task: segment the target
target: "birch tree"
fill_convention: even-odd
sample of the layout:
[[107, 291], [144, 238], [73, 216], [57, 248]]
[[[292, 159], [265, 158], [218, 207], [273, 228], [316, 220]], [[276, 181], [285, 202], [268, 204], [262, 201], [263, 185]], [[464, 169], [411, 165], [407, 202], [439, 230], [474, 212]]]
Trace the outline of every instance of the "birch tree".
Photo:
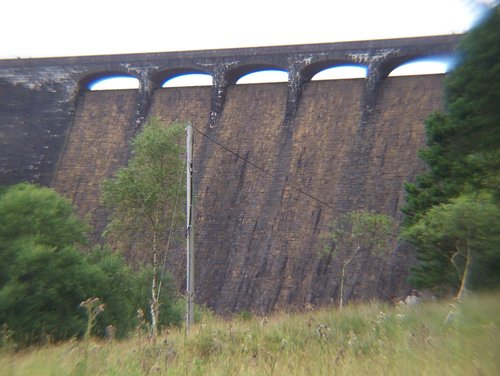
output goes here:
[[108, 235], [115, 239], [124, 236], [136, 243], [140, 244], [148, 255], [153, 272], [151, 284], [151, 291], [150, 310], [152, 335], [156, 336], [158, 328], [158, 322], [160, 305], [158, 300], [159, 280], [159, 259], [161, 250], [165, 251], [167, 246], [169, 229], [172, 225], [182, 223], [182, 204], [176, 202], [185, 196], [185, 185], [180, 183], [184, 164], [183, 159], [185, 147], [182, 142], [184, 131], [184, 125], [175, 123], [169, 126], [162, 124], [159, 118], [151, 118], [132, 142], [133, 153], [127, 167], [120, 169], [114, 178], [105, 182], [104, 187], [104, 200], [113, 210], [110, 224], [107, 229]]
[[352, 211], [342, 215], [337, 219], [332, 220], [330, 232], [326, 235], [327, 241], [323, 251], [324, 254], [332, 254], [339, 262], [341, 266], [340, 281], [339, 308], [342, 309], [344, 298], [344, 288], [346, 277], [346, 271], [349, 265], [358, 258], [371, 252], [378, 255], [382, 255], [389, 250], [389, 242], [393, 237], [391, 233], [395, 225], [392, 218], [384, 214], [375, 213], [362, 210]]

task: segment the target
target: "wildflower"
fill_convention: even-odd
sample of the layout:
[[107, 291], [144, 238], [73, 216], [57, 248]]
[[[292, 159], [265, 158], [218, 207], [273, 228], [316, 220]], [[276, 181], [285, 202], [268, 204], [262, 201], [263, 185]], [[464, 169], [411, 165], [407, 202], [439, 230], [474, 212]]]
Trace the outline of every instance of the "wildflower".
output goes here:
[[314, 305], [312, 305], [312, 304], [308, 302], [304, 304], [304, 307], [306, 311], [310, 311], [314, 310]]
[[323, 324], [319, 324], [316, 329], [316, 332], [319, 337], [325, 339], [326, 337], [327, 332], [331, 331], [330, 330], [330, 329], [327, 325]]
[[357, 337], [353, 330], [350, 330], [349, 332], [349, 336], [348, 345], [352, 346], [356, 341], [357, 339]]

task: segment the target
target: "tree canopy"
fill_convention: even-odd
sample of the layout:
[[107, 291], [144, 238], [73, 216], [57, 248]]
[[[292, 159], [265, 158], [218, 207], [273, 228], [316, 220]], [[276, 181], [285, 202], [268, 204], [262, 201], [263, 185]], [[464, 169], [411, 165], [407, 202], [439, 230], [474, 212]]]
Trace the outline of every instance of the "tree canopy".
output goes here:
[[[417, 228], [431, 225], [440, 212], [463, 208], [464, 202], [481, 207], [485, 196], [489, 197], [490, 203], [499, 209], [500, 191], [500, 128], [500, 9], [496, 5], [484, 18], [483, 22], [465, 35], [459, 49], [459, 60], [456, 67], [445, 80], [445, 112], [432, 114], [426, 121], [427, 147], [420, 151], [420, 157], [428, 166], [427, 171], [417, 177], [416, 182], [407, 184], [407, 203], [404, 209], [407, 238], [417, 246], [417, 254], [420, 264], [414, 271], [412, 279], [419, 287], [448, 286], [456, 286], [458, 281], [452, 264], [447, 256], [455, 252], [455, 246], [447, 242], [441, 242], [437, 245], [430, 247], [427, 241], [417, 235]], [[475, 261], [477, 268], [481, 262], [487, 270], [483, 257], [478, 257]], [[488, 220], [480, 220], [485, 226]], [[471, 220], [465, 215], [464, 220]]]
[[77, 246], [85, 242], [85, 226], [76, 217], [70, 204], [53, 190], [26, 184], [9, 187], [0, 197], [0, 323], [7, 323], [14, 331], [17, 340], [28, 343], [40, 341], [45, 334], [56, 340], [79, 334], [85, 319], [84, 315], [77, 309], [79, 303], [90, 294], [95, 293], [96, 281], [99, 277], [96, 269], [87, 263], [82, 253], [78, 251]]
[[171, 229], [176, 224], [181, 223], [184, 216], [182, 203], [185, 196], [185, 186], [182, 180], [184, 165], [184, 145], [181, 139], [184, 134], [184, 125], [176, 123], [166, 126], [159, 118], [153, 117], [144, 126], [142, 132], [137, 135], [132, 143], [133, 154], [127, 166], [119, 170], [114, 178], [104, 182], [104, 200], [113, 211], [112, 220], [106, 232], [115, 243], [123, 239], [120, 243], [129, 249], [132, 244], [136, 250], [140, 250], [143, 260], [145, 254], [152, 268], [150, 313], [152, 333], [156, 334], [159, 321], [160, 266], [159, 261], [160, 253], [166, 252], [172, 235]]
[[388, 215], [362, 210], [357, 210], [343, 214], [337, 219], [332, 220], [330, 224], [331, 229], [326, 236], [327, 242], [323, 250], [324, 254], [331, 254], [341, 263], [341, 269], [339, 299], [339, 309], [343, 308], [345, 275], [346, 269], [350, 263], [360, 257], [362, 252], [366, 256], [369, 252], [382, 257], [390, 248], [390, 242], [395, 224], [394, 220]]
[[[137, 309], [145, 306], [148, 295], [143, 286], [149, 271], [134, 272], [125, 263], [121, 256], [106, 249], [95, 248], [91, 251], [84, 250], [86, 226], [77, 218], [70, 203], [51, 189], [24, 183], [1, 189], [0, 200], [0, 325], [6, 324], [9, 331], [13, 332], [12, 337], [19, 345], [28, 345], [48, 340], [55, 341], [84, 335], [87, 319], [85, 310], [80, 307], [81, 303], [90, 298], [99, 298], [105, 305], [105, 310], [97, 319], [93, 334], [104, 336], [109, 325], [113, 326], [118, 337], [123, 337], [137, 326]], [[172, 290], [167, 286], [163, 291], [165, 318], [163, 324], [180, 324], [181, 315], [173, 305]]]

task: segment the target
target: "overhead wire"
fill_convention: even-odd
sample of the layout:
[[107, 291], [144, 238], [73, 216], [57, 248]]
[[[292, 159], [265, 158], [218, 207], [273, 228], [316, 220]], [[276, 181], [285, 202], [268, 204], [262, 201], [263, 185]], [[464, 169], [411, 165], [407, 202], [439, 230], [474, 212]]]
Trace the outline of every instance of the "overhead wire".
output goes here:
[[[242, 156], [217, 140], [200, 130], [193, 126], [193, 129], [204, 137], [228, 152], [232, 154], [241, 160], [259, 170], [263, 173], [275, 179], [278, 179], [278, 177], [251, 161], [247, 158]], [[327, 207], [333, 210], [340, 211], [336, 208], [335, 208], [323, 200], [316, 197], [302, 189], [290, 183], [285, 180], [284, 185], [289, 187], [298, 192], [306, 196], [322, 205]]]
[[177, 208], [180, 190], [186, 167], [186, 161], [185, 159], [183, 167], [177, 188], [176, 196], [174, 205], [174, 209], [172, 214], [169, 232], [163, 261], [162, 272], [160, 278], [157, 295], [157, 300], [159, 300], [161, 291], [162, 283], [164, 275], [166, 268], [166, 263], [168, 252], [173, 231], [173, 228], [177, 211]]
[[[180, 189], [184, 175], [184, 171], [186, 168], [186, 160], [182, 170], [177, 189], [175, 202], [169, 230], [163, 264], [157, 295], [157, 299], [159, 299], [166, 266], [166, 262], [171, 238], [172, 237], [173, 227], [177, 210], [178, 201]], [[277, 180], [278, 177], [255, 163], [251, 161], [247, 158], [242, 156], [217, 140], [193, 126], [193, 129], [201, 135], [239, 159], [252, 166], [263, 173]], [[322, 205], [334, 210], [340, 211], [323, 200], [318, 198], [285, 180], [284, 185], [306, 196]]]

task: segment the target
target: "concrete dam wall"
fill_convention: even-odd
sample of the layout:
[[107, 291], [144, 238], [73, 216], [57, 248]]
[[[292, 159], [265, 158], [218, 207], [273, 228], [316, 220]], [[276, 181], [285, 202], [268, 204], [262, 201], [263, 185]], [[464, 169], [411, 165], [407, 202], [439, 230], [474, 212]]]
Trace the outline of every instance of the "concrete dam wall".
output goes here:
[[[233, 85], [228, 91], [224, 110], [219, 123], [210, 133], [212, 137], [272, 174], [274, 178], [257, 169], [198, 134], [195, 139], [196, 245], [197, 299], [220, 311], [250, 309], [265, 311], [280, 307], [301, 306], [305, 303], [324, 304], [337, 296], [340, 265], [333, 259], [321, 256], [322, 237], [328, 229], [328, 223], [341, 212], [363, 208], [380, 211], [399, 218], [399, 210], [404, 201], [403, 183], [411, 179], [424, 168], [416, 156], [418, 148], [424, 145], [423, 121], [430, 112], [441, 108], [442, 76], [388, 78], [382, 85], [373, 118], [364, 130], [360, 130], [360, 104], [363, 87], [363, 79], [312, 82], [305, 88], [293, 125], [288, 129], [283, 128], [283, 109], [286, 103], [286, 84]], [[75, 203], [82, 216], [90, 215], [91, 224], [102, 230], [106, 222], [106, 213], [99, 202], [100, 182], [126, 163], [129, 143], [134, 133], [130, 120], [134, 115], [135, 91], [100, 91], [83, 94], [52, 186]], [[402, 249], [395, 249], [390, 258], [384, 261], [369, 257], [354, 265], [347, 280], [347, 296], [354, 298], [386, 297], [404, 288], [411, 257]], [[206, 115], [210, 106], [210, 87], [160, 89], [155, 92], [150, 113], [159, 116], [167, 124], [174, 121], [189, 122], [205, 131]], [[170, 269], [181, 286], [184, 274], [184, 250], [178, 247], [171, 256]], [[297, 186], [330, 205], [331, 209], [288, 187], [285, 182]]]
[[[20, 181], [32, 181], [52, 186], [75, 204], [81, 216], [88, 219], [98, 234], [105, 227], [108, 214], [99, 201], [101, 182], [125, 164], [130, 154], [130, 142], [147, 116], [157, 115], [167, 124], [174, 121], [189, 122], [207, 135], [266, 171], [261, 171], [195, 131], [194, 160], [195, 188], [196, 300], [223, 314], [243, 310], [265, 313], [272, 310], [301, 308], [306, 303], [324, 305], [338, 300], [340, 264], [335, 258], [320, 254], [330, 221], [341, 213], [357, 209], [377, 210], [401, 220], [400, 208], [404, 203], [404, 182], [412, 180], [424, 167], [417, 157], [417, 150], [425, 144], [424, 120], [431, 112], [442, 108], [442, 75], [386, 77], [382, 64], [370, 70], [367, 79], [320, 81], [299, 80], [301, 85], [287, 83], [232, 85], [229, 73], [222, 79], [214, 72], [214, 87], [159, 88], [142, 85], [139, 90], [87, 91], [78, 86], [81, 74], [72, 60], [72, 72], [53, 82], [40, 82], [31, 89], [20, 83], [21, 68], [8, 67], [9, 75], [0, 73], [0, 132], [2, 147], [0, 158], [0, 184], [10, 184]], [[413, 251], [394, 242], [387, 259], [365, 254], [349, 266], [345, 289], [347, 299], [387, 298], [406, 292], [408, 271], [414, 260]], [[185, 250], [179, 246], [170, 253], [168, 267], [181, 290], [185, 274]], [[446, 44], [449, 50], [456, 47], [456, 38]], [[296, 187], [319, 199], [322, 203], [291, 187]], [[40, 76], [34, 68], [33, 78]], [[27, 116], [22, 109], [30, 109]]]

